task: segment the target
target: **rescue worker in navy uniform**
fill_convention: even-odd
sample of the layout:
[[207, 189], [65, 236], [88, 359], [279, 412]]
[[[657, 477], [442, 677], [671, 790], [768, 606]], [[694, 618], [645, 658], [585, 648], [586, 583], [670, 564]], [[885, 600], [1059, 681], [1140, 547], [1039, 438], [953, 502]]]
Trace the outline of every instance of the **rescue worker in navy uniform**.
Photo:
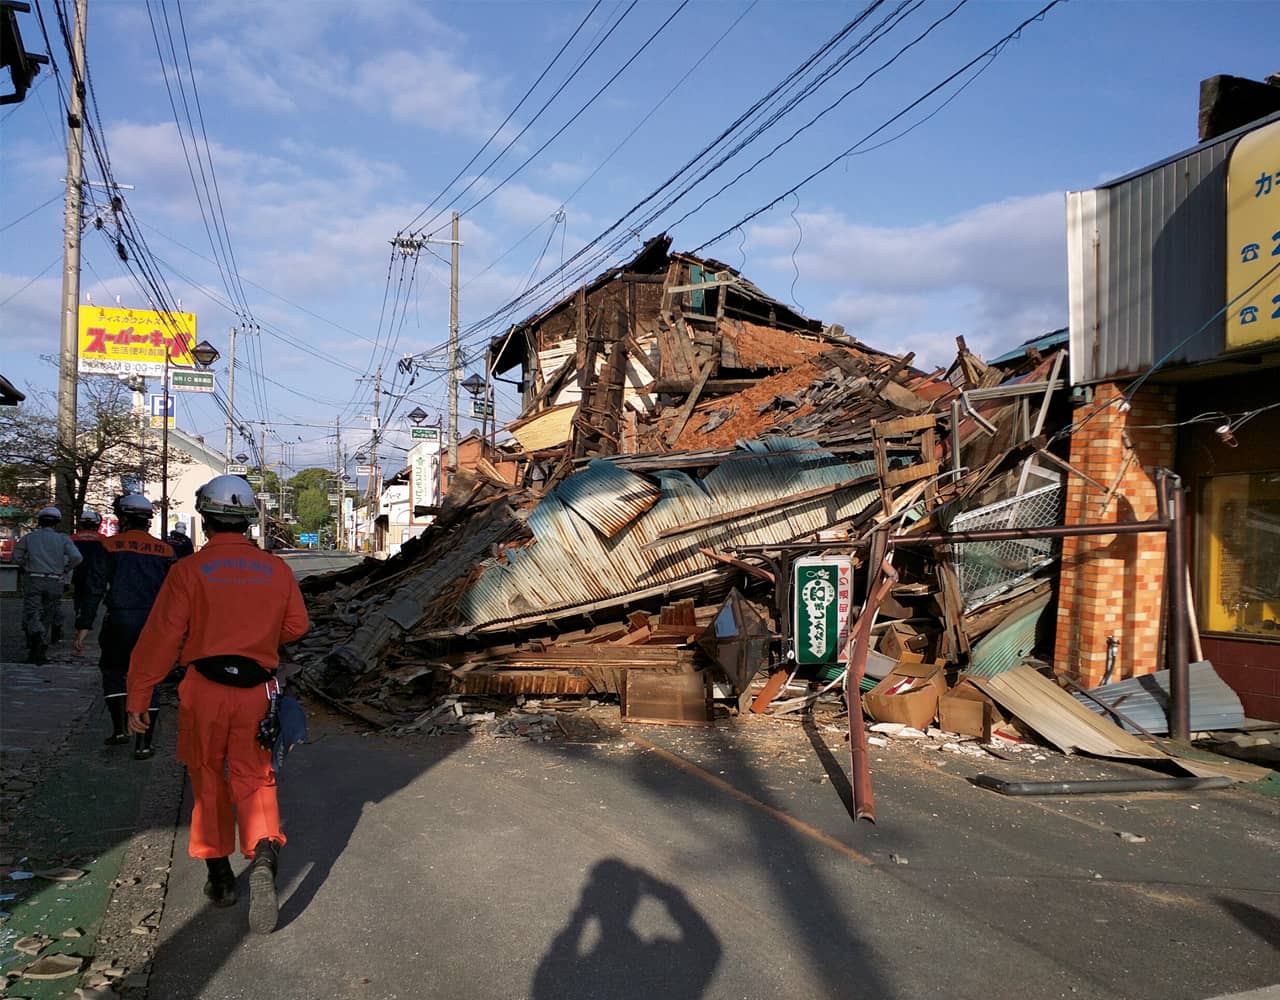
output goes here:
[[86, 508], [81, 515], [79, 529], [70, 538], [84, 560], [72, 572], [72, 584], [76, 635], [72, 646], [77, 654], [83, 652], [85, 639], [94, 626], [107, 580], [107, 554], [103, 545], [104, 537], [101, 533], [102, 516], [90, 508]]
[[252, 487], [241, 477], [226, 475], [214, 478], [197, 492], [196, 503], [208, 541], [195, 557], [178, 562], [166, 580], [133, 655], [128, 676], [129, 727], [134, 733], [147, 729], [153, 691], [175, 662], [189, 666], [179, 689], [178, 758], [187, 766], [193, 797], [189, 853], [206, 861], [209, 876], [204, 891], [215, 907], [229, 907], [236, 903], [235, 877], [228, 858], [235, 848], [238, 827], [240, 851], [249, 859], [249, 926], [255, 933], [270, 933], [277, 924], [276, 877], [279, 853], [286, 840], [281, 823], [271, 752], [257, 741], [260, 726], [269, 709], [281, 647], [306, 634], [310, 624], [300, 589], [286, 561], [259, 549], [244, 536], [257, 509]]
[[175, 524], [174, 528], [168, 535], [166, 540], [174, 550], [176, 559], [181, 559], [194, 554], [194, 545], [187, 533], [187, 525], [180, 521]]
[[[102, 541], [107, 555], [106, 615], [99, 636], [103, 689], [112, 724], [112, 734], [104, 741], [108, 745], [121, 745], [129, 742], [126, 706], [127, 680], [130, 658], [174, 559], [173, 548], [148, 533], [154, 513], [153, 504], [142, 494], [133, 493], [118, 497], [112, 506], [120, 523], [119, 533]], [[154, 755], [152, 744], [156, 714], [153, 703], [148, 727], [135, 734], [135, 759], [146, 759]]]
[[38, 529], [20, 538], [14, 548], [11, 560], [23, 570], [23, 619], [28, 648], [27, 662], [39, 665], [47, 663], [49, 643], [61, 637], [61, 602], [68, 576], [82, 561], [83, 557], [70, 539], [56, 530], [62, 516], [58, 507], [48, 506], [37, 513]]

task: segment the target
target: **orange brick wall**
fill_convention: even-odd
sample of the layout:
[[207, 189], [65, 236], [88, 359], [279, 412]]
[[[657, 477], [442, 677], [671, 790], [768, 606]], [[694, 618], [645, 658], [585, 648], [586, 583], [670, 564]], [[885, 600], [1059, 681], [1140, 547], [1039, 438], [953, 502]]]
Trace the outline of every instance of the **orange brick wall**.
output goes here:
[[[1054, 667], [1088, 687], [1102, 681], [1106, 663], [1107, 637], [1113, 635], [1120, 642], [1112, 681], [1162, 669], [1162, 596], [1165, 572], [1165, 534], [1155, 533], [1067, 538], [1063, 543]], [[1106, 493], [1074, 475], [1068, 475], [1065, 524], [1151, 519], [1157, 512], [1155, 469], [1173, 466], [1174, 429], [1143, 426], [1175, 422], [1174, 394], [1161, 387], [1142, 388], [1127, 413], [1112, 402], [1122, 394], [1118, 385], [1097, 385], [1093, 403], [1077, 408], [1074, 419], [1080, 421], [1097, 409], [1097, 414], [1073, 433], [1069, 462], [1106, 488], [1114, 483], [1130, 454], [1126, 434], [1134, 455], [1112, 500], [1104, 510], [1100, 505]]]

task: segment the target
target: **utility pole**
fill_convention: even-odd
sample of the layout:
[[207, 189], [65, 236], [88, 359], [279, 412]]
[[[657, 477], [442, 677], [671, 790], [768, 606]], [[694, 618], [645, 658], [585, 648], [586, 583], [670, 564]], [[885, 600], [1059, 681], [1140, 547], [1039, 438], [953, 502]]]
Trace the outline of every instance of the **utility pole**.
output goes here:
[[448, 388], [448, 417], [449, 423], [448, 462], [451, 469], [456, 473], [457, 461], [458, 400], [459, 373], [458, 368], [458, 346], [459, 328], [458, 309], [459, 287], [459, 214], [456, 210], [452, 214], [451, 249], [450, 320], [447, 364], [449, 369]]
[[82, 199], [85, 38], [87, 18], [87, 0], [76, 0], [75, 20], [72, 29], [72, 54], [70, 103], [67, 120], [67, 167], [64, 212], [64, 267], [63, 271], [58, 418], [57, 425], [59, 449], [55, 494], [63, 519], [63, 526], [70, 530], [74, 525], [74, 473], [75, 467], [78, 359], [78, 319], [80, 272], [80, 247]]
[[228, 391], [227, 418], [225, 432], [225, 461], [228, 466], [233, 462], [233, 433], [235, 422], [234, 414], [235, 362], [235, 352], [237, 329], [233, 326], [230, 330], [230, 339], [228, 373]]
[[266, 446], [265, 442], [267, 427], [265, 422], [260, 425], [260, 442], [258, 455], [260, 464], [259, 473], [263, 478], [263, 490], [257, 493], [259, 505], [259, 542], [263, 551], [269, 551], [266, 517], [266, 483], [265, 479], [266, 465]]
[[335, 545], [338, 550], [343, 550], [344, 523], [343, 506], [345, 490], [342, 477], [343, 471], [340, 418], [335, 415], [335, 481], [337, 492], [337, 509], [335, 539]]

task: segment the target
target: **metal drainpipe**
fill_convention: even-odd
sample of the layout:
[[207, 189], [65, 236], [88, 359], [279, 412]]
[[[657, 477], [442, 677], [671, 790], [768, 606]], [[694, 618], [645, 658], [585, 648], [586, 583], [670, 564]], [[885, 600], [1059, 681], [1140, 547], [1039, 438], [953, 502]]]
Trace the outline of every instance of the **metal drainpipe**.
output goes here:
[[1168, 470], [1161, 470], [1159, 485], [1165, 501], [1166, 517], [1169, 523], [1166, 575], [1166, 590], [1169, 595], [1170, 612], [1168, 653], [1169, 657], [1171, 705], [1169, 721], [1171, 738], [1176, 741], [1188, 741], [1190, 736], [1188, 641], [1188, 622], [1185, 580], [1187, 571], [1185, 537], [1184, 493], [1180, 477]]

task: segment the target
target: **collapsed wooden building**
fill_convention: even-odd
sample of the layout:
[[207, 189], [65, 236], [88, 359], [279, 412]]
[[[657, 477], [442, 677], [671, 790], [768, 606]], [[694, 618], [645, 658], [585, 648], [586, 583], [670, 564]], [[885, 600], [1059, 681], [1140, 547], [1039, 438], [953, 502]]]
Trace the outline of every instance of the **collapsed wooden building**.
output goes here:
[[[492, 374], [520, 371], [522, 412], [508, 427], [513, 440], [470, 469], [455, 472], [436, 522], [394, 558], [305, 583], [318, 628], [295, 652], [312, 687], [391, 724], [434, 724], [439, 696], [594, 695], [619, 698], [624, 717], [704, 724], [722, 706], [763, 710], [788, 681], [840, 687], [855, 621], [866, 625], [866, 689], [904, 662], [937, 663], [939, 671], [991, 678], [1053, 648], [1058, 541], [1031, 536], [973, 545], [898, 546], [894, 575], [867, 615], [888, 538], [941, 530], [1031, 529], [1062, 524], [1066, 477], [1086, 480], [1104, 505], [1116, 502], [1116, 491], [1067, 463], [1070, 420], [1062, 338], [1030, 344], [997, 368], [983, 363], [960, 341], [950, 368], [920, 371], [911, 357], [881, 352], [775, 301], [724, 264], [672, 251], [665, 235], [648, 242], [637, 256], [512, 328], [489, 347]], [[822, 606], [800, 600], [799, 567], [815, 566]]]

